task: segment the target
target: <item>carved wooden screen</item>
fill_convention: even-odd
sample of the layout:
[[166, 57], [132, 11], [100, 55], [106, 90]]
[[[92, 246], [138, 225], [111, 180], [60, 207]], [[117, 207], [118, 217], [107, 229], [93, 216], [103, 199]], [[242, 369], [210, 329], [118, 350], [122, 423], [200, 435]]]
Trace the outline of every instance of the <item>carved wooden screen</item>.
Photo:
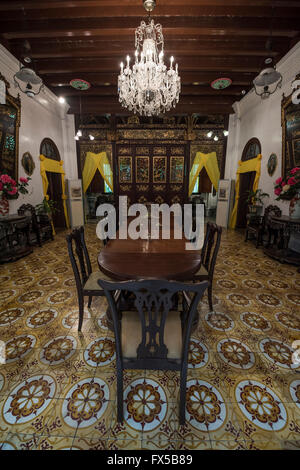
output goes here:
[[165, 202], [169, 204], [178, 203], [182, 204], [187, 201], [188, 185], [188, 145], [184, 144], [116, 144], [115, 166], [116, 172], [116, 196], [123, 195], [127, 195], [129, 204], [138, 202], [140, 203], [153, 202], [161, 204]]

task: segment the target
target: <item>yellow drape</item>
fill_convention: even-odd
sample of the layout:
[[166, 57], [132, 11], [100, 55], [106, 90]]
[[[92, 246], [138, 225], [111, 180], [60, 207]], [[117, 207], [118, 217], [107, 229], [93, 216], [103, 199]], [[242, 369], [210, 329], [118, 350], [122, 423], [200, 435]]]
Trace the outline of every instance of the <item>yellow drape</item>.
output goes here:
[[261, 172], [261, 163], [262, 155], [258, 154], [256, 158], [245, 161], [239, 161], [238, 164], [237, 174], [236, 178], [235, 193], [236, 194], [234, 207], [231, 214], [229, 228], [235, 228], [237, 219], [237, 212], [239, 199], [240, 195], [239, 196], [240, 186], [240, 174], [243, 173], [251, 172], [255, 171], [256, 173], [254, 182], [253, 187], [253, 191], [256, 191], [258, 188], [259, 180]]
[[85, 193], [90, 185], [97, 170], [99, 171], [104, 180], [113, 192], [113, 175], [108, 158], [107, 157], [106, 152], [102, 152], [97, 154], [91, 152], [87, 152], [84, 166], [82, 174], [83, 184], [83, 192]]
[[[69, 222], [67, 209], [66, 205], [66, 201], [67, 197], [65, 193], [65, 173], [63, 169], [63, 161], [58, 161], [46, 158], [44, 155], [40, 155], [40, 168], [42, 179], [44, 197], [47, 197], [47, 192], [49, 184], [46, 172], [52, 172], [61, 174], [62, 193], [62, 197], [64, 212], [67, 228], [71, 227], [70, 226]], [[51, 221], [53, 232], [55, 235], [53, 224]]]
[[205, 154], [201, 152], [197, 152], [194, 160], [192, 168], [190, 173], [189, 196], [192, 194], [198, 176], [203, 167], [205, 167], [207, 173], [214, 187], [217, 191], [218, 187], [218, 183], [220, 178], [220, 174], [217, 159], [215, 151], [208, 154]]

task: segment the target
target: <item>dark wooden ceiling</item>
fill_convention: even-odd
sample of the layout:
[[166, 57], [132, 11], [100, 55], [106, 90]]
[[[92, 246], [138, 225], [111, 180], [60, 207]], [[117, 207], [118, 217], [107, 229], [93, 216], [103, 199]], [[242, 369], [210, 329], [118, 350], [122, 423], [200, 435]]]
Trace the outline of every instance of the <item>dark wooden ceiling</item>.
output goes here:
[[[232, 104], [242, 97], [242, 90], [250, 90], [253, 79], [262, 68], [266, 57], [273, 57], [275, 64], [300, 38], [300, 1], [240, 0], [157, 0], [157, 5], [152, 15], [155, 21], [162, 24], [165, 41], [165, 60], [173, 54], [178, 63], [182, 84], [182, 93], [174, 113], [227, 114], [232, 112]], [[79, 96], [82, 95], [82, 113], [112, 114], [127, 113], [118, 103], [117, 80], [120, 62], [129, 54], [134, 57], [134, 30], [147, 15], [140, 0], [0, 0], [0, 41], [14, 55], [21, 60], [26, 56], [31, 56], [36, 71], [43, 79], [47, 86], [58, 95], [65, 96], [70, 106], [70, 113], [79, 113]], [[210, 83], [219, 76], [232, 78], [232, 86], [218, 92], [210, 87]], [[72, 88], [68, 83], [76, 77], [89, 81], [93, 86], [87, 91], [81, 92]], [[272, 33], [272, 47], [267, 48]]]

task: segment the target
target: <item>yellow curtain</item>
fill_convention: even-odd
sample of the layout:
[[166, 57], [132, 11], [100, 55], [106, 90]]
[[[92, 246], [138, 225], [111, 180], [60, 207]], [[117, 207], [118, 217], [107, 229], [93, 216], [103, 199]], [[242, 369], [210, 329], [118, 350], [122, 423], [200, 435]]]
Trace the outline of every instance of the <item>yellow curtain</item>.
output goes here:
[[[46, 172], [52, 172], [61, 174], [62, 193], [62, 197], [64, 212], [67, 228], [70, 228], [67, 209], [66, 204], [67, 197], [65, 193], [65, 173], [63, 169], [63, 161], [58, 161], [46, 158], [44, 155], [40, 155], [40, 168], [42, 179], [44, 198], [48, 198], [47, 192], [49, 184]], [[53, 223], [51, 221], [52, 225], [53, 233], [55, 234]]]
[[231, 228], [235, 228], [237, 219], [237, 212], [239, 199], [240, 183], [240, 174], [243, 173], [251, 172], [255, 171], [256, 173], [254, 182], [253, 187], [253, 191], [256, 191], [258, 188], [259, 180], [261, 172], [261, 163], [262, 155], [258, 154], [256, 158], [244, 162], [240, 161], [238, 162], [237, 177], [236, 175], [235, 195], [236, 193], [234, 207], [232, 211], [229, 226]]
[[192, 168], [190, 173], [189, 196], [192, 194], [198, 176], [203, 167], [205, 167], [207, 173], [214, 187], [217, 191], [218, 187], [218, 183], [220, 178], [220, 174], [217, 159], [215, 151], [208, 154], [205, 154], [201, 152], [197, 152], [194, 160]]
[[83, 184], [83, 192], [85, 193], [90, 185], [97, 170], [99, 171], [104, 180], [113, 192], [113, 175], [108, 158], [107, 157], [106, 152], [102, 152], [97, 154], [91, 152], [87, 152], [84, 166], [82, 174]]

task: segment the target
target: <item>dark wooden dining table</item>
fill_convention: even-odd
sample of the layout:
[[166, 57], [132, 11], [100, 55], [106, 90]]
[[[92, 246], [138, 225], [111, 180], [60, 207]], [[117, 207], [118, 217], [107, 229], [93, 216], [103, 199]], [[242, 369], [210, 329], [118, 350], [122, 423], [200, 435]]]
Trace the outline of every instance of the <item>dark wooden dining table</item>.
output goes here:
[[118, 231], [115, 239], [110, 239], [98, 255], [98, 264], [101, 271], [113, 280], [123, 281], [124, 280], [158, 279], [162, 279], [183, 281], [190, 280], [200, 267], [201, 257], [199, 250], [186, 250], [186, 244], [187, 240], [185, 238], [179, 239], [174, 239], [174, 228], [171, 224], [170, 235], [170, 239], [166, 240], [161, 237], [158, 239], [118, 239]]

